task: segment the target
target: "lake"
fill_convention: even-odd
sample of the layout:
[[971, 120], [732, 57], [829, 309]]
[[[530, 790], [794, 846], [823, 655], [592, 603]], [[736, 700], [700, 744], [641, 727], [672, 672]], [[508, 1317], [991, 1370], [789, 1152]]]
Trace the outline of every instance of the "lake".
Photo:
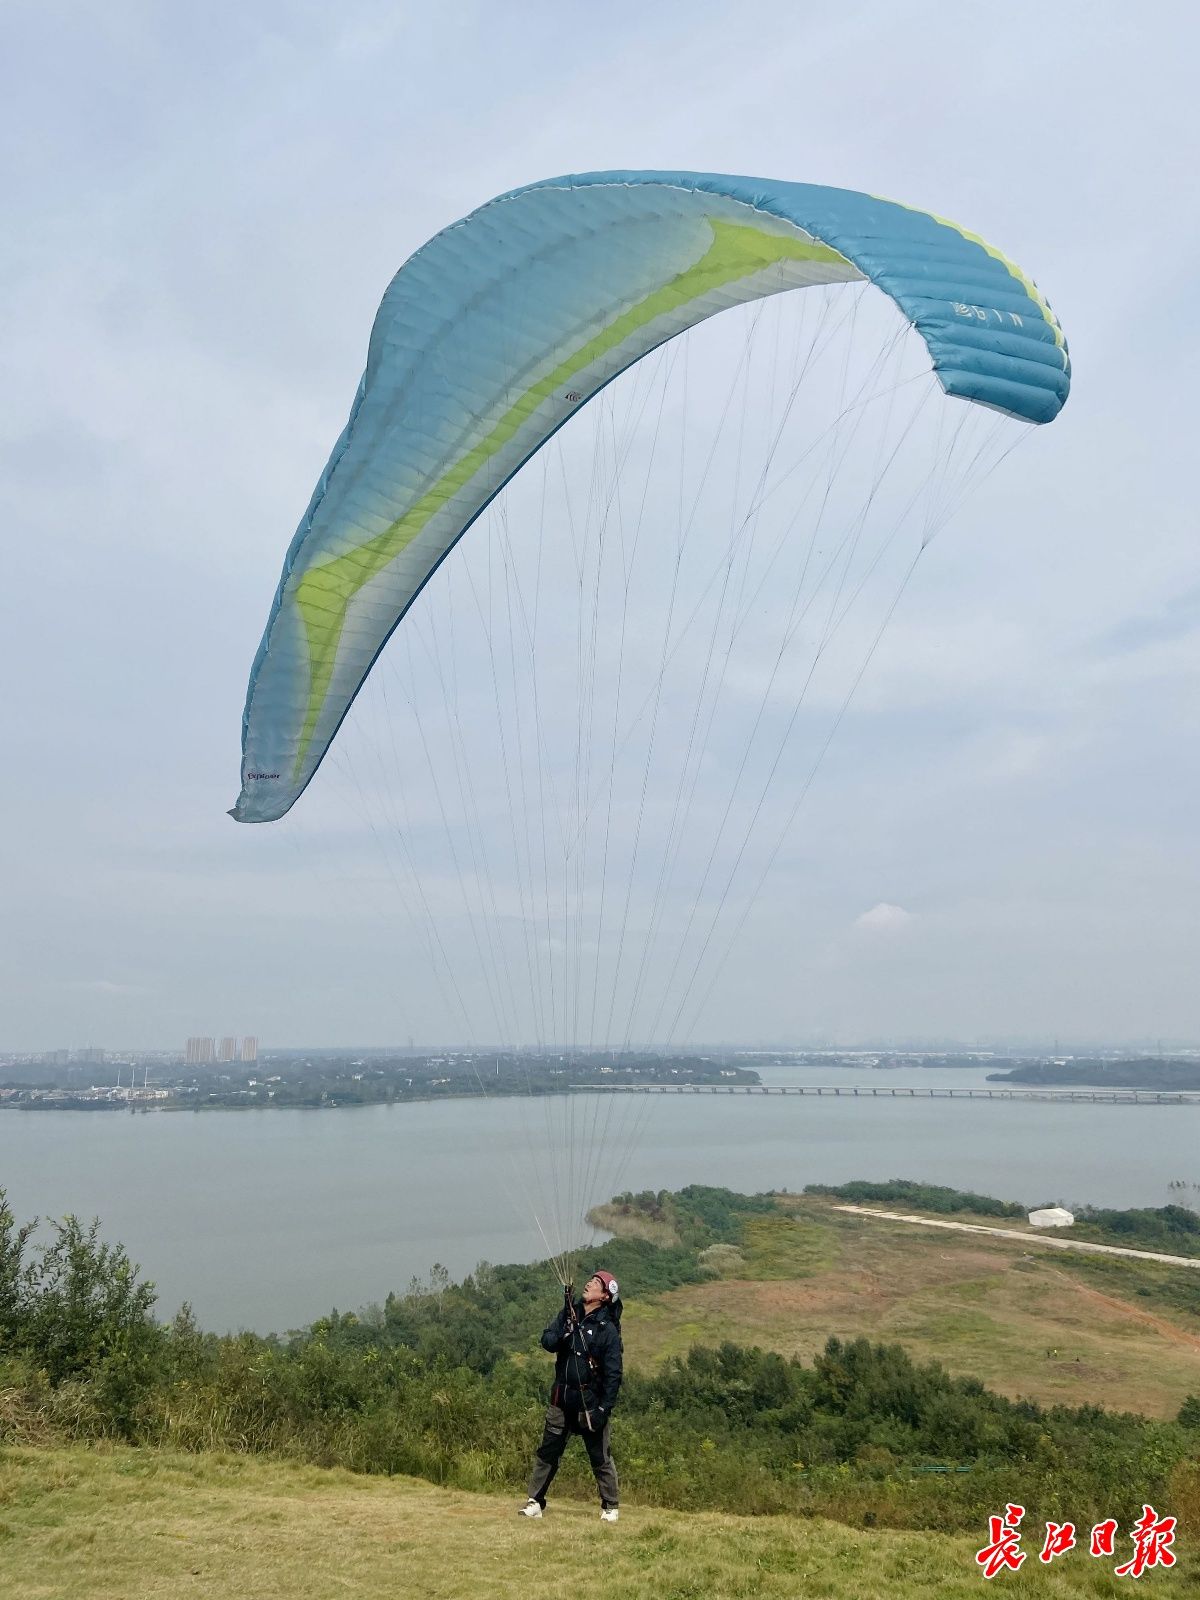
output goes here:
[[[306, 1324], [335, 1305], [343, 1311], [378, 1301], [439, 1261], [458, 1277], [479, 1263], [537, 1259], [548, 1254], [532, 1211], [556, 1249], [560, 1227], [580, 1243], [592, 1237], [582, 1219], [587, 1207], [625, 1188], [677, 1188], [694, 1181], [748, 1192], [898, 1175], [1034, 1203], [1052, 1200], [1118, 1206], [1167, 1204], [1170, 1179], [1200, 1180], [1200, 1108], [926, 1100], [861, 1100], [709, 1095], [679, 1097], [581, 1095], [543, 1100], [481, 1099], [338, 1110], [187, 1113], [0, 1112], [0, 1180], [20, 1221], [33, 1215], [101, 1217], [104, 1237], [120, 1241], [158, 1287], [162, 1316], [187, 1299], [207, 1329], [283, 1330]], [[941, 1086], [983, 1084], [987, 1068], [868, 1070], [782, 1066], [762, 1070], [766, 1082]]]

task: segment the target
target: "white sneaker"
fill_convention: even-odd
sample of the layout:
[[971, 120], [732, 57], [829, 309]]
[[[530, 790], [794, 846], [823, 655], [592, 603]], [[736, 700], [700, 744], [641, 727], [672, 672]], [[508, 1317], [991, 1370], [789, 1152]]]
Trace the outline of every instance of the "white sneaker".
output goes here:
[[531, 1498], [519, 1510], [518, 1514], [531, 1519], [541, 1518], [543, 1515], [543, 1509], [540, 1503], [535, 1499]]
[[610, 1523], [617, 1523], [619, 1516], [619, 1508], [615, 1506], [611, 1507], [603, 1507], [600, 1513], [600, 1520]]

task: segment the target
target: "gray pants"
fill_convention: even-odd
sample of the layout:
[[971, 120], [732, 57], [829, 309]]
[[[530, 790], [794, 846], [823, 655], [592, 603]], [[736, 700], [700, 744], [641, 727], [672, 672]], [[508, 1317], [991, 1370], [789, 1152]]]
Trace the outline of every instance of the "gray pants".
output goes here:
[[528, 1496], [544, 1506], [546, 1493], [554, 1477], [570, 1436], [578, 1433], [584, 1443], [604, 1507], [616, 1507], [619, 1502], [618, 1476], [610, 1451], [608, 1421], [600, 1431], [589, 1430], [581, 1413], [565, 1410], [552, 1403], [547, 1410], [542, 1440], [536, 1452], [528, 1486]]

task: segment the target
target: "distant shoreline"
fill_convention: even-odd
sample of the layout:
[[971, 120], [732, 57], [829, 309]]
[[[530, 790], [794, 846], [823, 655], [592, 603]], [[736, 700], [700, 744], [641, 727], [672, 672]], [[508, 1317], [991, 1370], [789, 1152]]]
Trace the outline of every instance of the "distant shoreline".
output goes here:
[[1039, 1062], [1022, 1064], [1006, 1072], [988, 1074], [988, 1082], [1033, 1085], [1159, 1090], [1200, 1091], [1200, 1063], [1153, 1058], [1121, 1061]]
[[297, 1100], [238, 1100], [192, 1103], [182, 1100], [140, 1101], [136, 1099], [8, 1101], [0, 1109], [26, 1113], [143, 1114], [289, 1112], [317, 1113], [445, 1102], [565, 1099], [579, 1095], [665, 1097], [748, 1096], [795, 1097], [866, 1102], [966, 1100], [1001, 1103], [1018, 1100], [1049, 1104], [1200, 1106], [1200, 1083], [1193, 1087], [1138, 1085], [1097, 1086], [1087, 1082], [1058, 1086], [1006, 1077], [989, 1079], [997, 1088], [953, 1086], [931, 1087], [854, 1084], [815, 1085], [713, 1084], [681, 1084], [575, 1085], [529, 1090], [510, 1089], [492, 1093], [469, 1090], [354, 1100], [331, 1097], [319, 1103]]

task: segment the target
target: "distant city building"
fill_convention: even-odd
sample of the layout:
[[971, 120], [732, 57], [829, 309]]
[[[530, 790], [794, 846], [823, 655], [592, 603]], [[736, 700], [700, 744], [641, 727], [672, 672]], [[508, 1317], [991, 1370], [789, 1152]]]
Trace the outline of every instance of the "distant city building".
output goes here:
[[226, 1036], [221, 1039], [218, 1047], [217, 1058], [220, 1062], [231, 1062], [237, 1059], [237, 1048], [238, 1042], [235, 1036]]
[[195, 1036], [188, 1038], [186, 1046], [186, 1064], [192, 1065], [212, 1063], [215, 1053], [215, 1043], [212, 1037]]
[[93, 1064], [103, 1063], [105, 1059], [105, 1052], [103, 1048], [93, 1046], [89, 1046], [75, 1051], [75, 1059], [79, 1062]]
[[245, 1036], [241, 1042], [241, 1062], [256, 1062], [258, 1053], [258, 1041], [256, 1036]]

